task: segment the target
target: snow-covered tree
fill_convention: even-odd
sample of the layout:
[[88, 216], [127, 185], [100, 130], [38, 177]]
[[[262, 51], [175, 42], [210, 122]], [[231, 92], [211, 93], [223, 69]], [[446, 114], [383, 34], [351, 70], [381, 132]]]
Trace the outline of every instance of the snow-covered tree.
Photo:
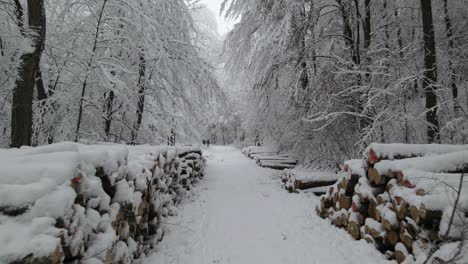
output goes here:
[[[201, 124], [210, 98], [220, 96], [220, 91], [214, 76], [214, 71], [207, 56], [209, 48], [199, 46], [197, 23], [193, 18], [191, 3], [183, 0], [145, 0], [141, 1], [103, 0], [84, 1], [76, 0], [51, 0], [46, 2], [44, 10], [47, 20], [46, 40], [40, 68], [44, 85], [44, 95], [38, 94], [33, 101], [33, 123], [23, 125], [30, 127], [32, 132], [28, 137], [31, 144], [42, 144], [65, 140], [78, 140], [85, 139], [105, 141], [135, 143], [166, 143], [168, 138], [174, 134], [186, 139], [198, 138], [204, 128]], [[1, 145], [10, 144], [9, 132], [13, 100], [12, 93], [15, 79], [21, 80], [21, 57], [31, 44], [28, 39], [36, 40], [25, 33], [17, 20], [19, 13], [16, 4], [23, 1], [7, 2], [1, 8], [1, 38], [2, 62], [0, 80], [5, 83], [0, 89], [3, 100], [0, 112], [2, 136]], [[22, 142], [18, 145], [28, 145], [30, 142]], [[22, 13], [29, 14], [25, 7]], [[19, 133], [14, 130], [13, 135]]]
[[[466, 94], [466, 49], [467, 37], [466, 6], [460, 1], [432, 1], [432, 8], [435, 43], [436, 56], [437, 76], [430, 81], [427, 74], [432, 69], [424, 60], [427, 48], [424, 44], [423, 16], [421, 1], [321, 0], [267, 1], [225, 0], [224, 11], [228, 17], [241, 19], [227, 38], [226, 51], [229, 57], [227, 65], [232, 74], [231, 81], [240, 83], [248, 89], [245, 97], [250, 108], [243, 115], [251, 138], [263, 137], [263, 141], [271, 141], [282, 148], [295, 149], [317, 165], [332, 166], [346, 158], [359, 157], [363, 147], [372, 141], [418, 143], [431, 142], [440, 137], [443, 142], [455, 143], [463, 141], [466, 136], [467, 110], [466, 97], [456, 93]], [[427, 87], [434, 91], [435, 97], [431, 96]], [[432, 98], [430, 103], [426, 105], [426, 98]]]

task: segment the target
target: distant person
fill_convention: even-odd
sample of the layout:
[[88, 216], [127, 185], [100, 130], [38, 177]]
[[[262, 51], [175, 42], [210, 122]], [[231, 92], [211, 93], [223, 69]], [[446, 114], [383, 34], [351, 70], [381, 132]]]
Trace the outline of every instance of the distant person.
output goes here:
[[202, 140], [204, 147], [206, 143], [206, 142], [204, 139], [203, 142]]
[[208, 139], [207, 141], [206, 144], [207, 142], [207, 147], [209, 147], [210, 143], [210, 141]]

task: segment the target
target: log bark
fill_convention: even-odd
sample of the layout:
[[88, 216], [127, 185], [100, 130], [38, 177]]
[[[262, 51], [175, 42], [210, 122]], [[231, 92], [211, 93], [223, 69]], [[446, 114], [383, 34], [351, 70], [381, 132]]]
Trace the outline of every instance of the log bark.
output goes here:
[[289, 160], [277, 159], [279, 160], [273, 159], [267, 159], [263, 160], [257, 160], [257, 162], [256, 163], [261, 166], [262, 166], [262, 164], [278, 163], [280, 164], [297, 165], [297, 161], [295, 160]]
[[262, 167], [274, 169], [279, 170], [281, 170], [293, 168], [295, 167], [295, 165], [280, 163], [262, 163]]
[[295, 179], [295, 188], [298, 189], [302, 190], [320, 187], [330, 186], [336, 183], [335, 181], [303, 181]]

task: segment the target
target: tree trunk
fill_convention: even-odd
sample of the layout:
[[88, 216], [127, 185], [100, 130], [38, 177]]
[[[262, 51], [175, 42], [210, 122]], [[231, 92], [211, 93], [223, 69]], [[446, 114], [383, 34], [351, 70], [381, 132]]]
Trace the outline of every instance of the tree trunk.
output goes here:
[[367, 51], [370, 46], [371, 42], [371, 15], [370, 4], [371, 0], [365, 0], [365, 13], [364, 28], [363, 26], [364, 32], [364, 47], [366, 51]]
[[19, 0], [14, 0], [15, 4], [15, 14], [17, 22], [17, 24], [20, 30], [20, 33], [24, 36], [25, 36], [24, 21], [23, 17], [24, 15], [24, 10]]
[[[25, 145], [31, 145], [33, 117], [33, 112], [32, 107], [36, 73], [44, 47], [45, 40], [46, 20], [44, 4], [44, 0], [28, 0], [28, 20], [30, 29], [35, 33], [34, 46], [34, 50], [30, 53], [24, 53], [21, 57], [21, 62], [18, 71], [18, 77], [15, 83], [15, 87], [13, 93], [12, 113], [11, 122], [11, 147], [19, 147]], [[17, 9], [20, 14], [22, 19], [22, 7], [17, 5]], [[16, 1], [18, 5], [20, 2]], [[22, 21], [18, 23], [24, 23]]]
[[173, 128], [171, 128], [170, 143], [171, 146], [175, 146], [176, 142], [176, 138], [175, 129]]
[[350, 23], [349, 15], [348, 11], [342, 2], [342, 0], [336, 0], [340, 7], [341, 15], [342, 15], [343, 27], [343, 33], [345, 40], [345, 41], [350, 48], [351, 54], [352, 59], [355, 65], [359, 65], [360, 63], [360, 57], [358, 53], [355, 52], [359, 50], [360, 49], [355, 46], [359, 44], [355, 42], [353, 35]]
[[425, 62], [425, 67], [423, 83], [423, 88], [426, 98], [426, 108], [427, 134], [429, 143], [436, 143], [440, 142], [439, 125], [437, 113], [438, 109], [436, 90], [437, 76], [436, 54], [434, 30], [432, 13], [431, 0], [420, 0], [422, 13], [424, 50], [425, 56], [424, 60]]
[[[355, 14], [357, 23], [356, 24], [356, 31], [354, 35], [352, 30], [350, 17], [352, 16], [351, 11], [351, 7], [347, 9], [344, 3], [340, 0], [336, 0], [339, 6], [342, 17], [343, 25], [343, 34], [346, 44], [348, 45], [352, 60], [354, 64], [355, 70], [359, 67], [361, 63], [360, 40], [360, 25], [361, 15], [359, 11], [359, 4], [358, 0], [354, 0], [354, 4], [356, 8], [356, 12]], [[356, 121], [357, 127], [359, 131], [364, 131], [364, 129], [370, 125], [368, 118], [356, 117]], [[356, 101], [356, 108], [359, 113], [365, 115], [364, 110], [363, 92], [357, 96]], [[356, 85], [362, 88], [363, 84], [361, 76], [358, 72], [356, 75], [355, 73], [356, 81]], [[351, 6], [351, 1], [349, 1], [349, 2]], [[354, 37], [355, 34], [356, 40]]]
[[79, 109], [78, 113], [77, 124], [75, 132], [75, 142], [77, 142], [79, 138], [79, 134], [82, 118], [83, 107], [84, 97], [86, 93], [87, 83], [89, 76], [89, 69], [90, 71], [94, 60], [95, 52], [97, 48], [97, 42], [100, 30], [101, 23], [106, 4], [108, 0], [103, 0], [103, 4], [98, 17], [96, 29], [92, 51], [91, 56], [88, 63], [87, 71], [84, 81], [83, 80], [81, 95], [79, 103]]
[[108, 141], [110, 141], [110, 135], [111, 125], [113, 117], [113, 107], [115, 96], [115, 94], [113, 90], [112, 89], [109, 93], [109, 94], [106, 99], [105, 107], [106, 111], [105, 123], [105, 127], [104, 129], [107, 142]]
[[226, 129], [224, 126], [224, 124], [221, 128], [222, 134], [223, 145], [226, 145], [226, 139], [225, 135]]
[[360, 52], [360, 44], [361, 42], [360, 37], [360, 33], [361, 15], [359, 9], [359, 2], [358, 0], [354, 0], [356, 11], [355, 9], [356, 15], [356, 32], [355, 49], [355, 53], [357, 57], [357, 63], [355, 64], [359, 64], [361, 63]]
[[458, 97], [458, 88], [456, 82], [456, 77], [455, 72], [453, 68], [453, 50], [454, 46], [453, 37], [453, 30], [452, 23], [448, 9], [448, 0], [443, 0], [444, 6], [444, 19], [445, 25], [446, 35], [448, 42], [448, 52], [449, 56], [448, 61], [448, 65], [450, 77], [450, 84], [452, 92], [454, 108], [455, 117], [459, 117], [461, 112], [460, 106], [457, 101]]
[[238, 127], [237, 120], [234, 125], [234, 142], [237, 142], [238, 134]]
[[33, 146], [37, 146], [39, 143], [39, 137], [41, 132], [43, 132], [44, 122], [45, 117], [47, 113], [46, 108], [45, 110], [46, 105], [46, 101], [45, 101], [48, 97], [48, 95], [45, 89], [42, 77], [42, 72], [40, 68], [40, 61], [37, 61], [37, 63], [34, 70], [35, 74], [35, 83], [37, 91], [37, 99], [40, 103], [39, 104], [40, 119], [39, 124], [34, 133], [33, 140]]
[[171, 120], [169, 123], [170, 127], [170, 133], [168, 137], [168, 145], [173, 146], [174, 146], [176, 142], [176, 138], [175, 125], [176, 127], [175, 119], [173, 116]]
[[4, 49], [5, 49], [1, 36], [0, 39], [0, 56], [3, 56], [1, 57], [5, 56], [4, 53]]
[[140, 57], [138, 88], [138, 102], [136, 114], [137, 116], [137, 121], [135, 125], [134, 129], [132, 132], [131, 140], [131, 144], [135, 144], [142, 122], [143, 112], [144, 112], [145, 98], [146, 87], [145, 82], [146, 62], [143, 53], [143, 51], [141, 51]]

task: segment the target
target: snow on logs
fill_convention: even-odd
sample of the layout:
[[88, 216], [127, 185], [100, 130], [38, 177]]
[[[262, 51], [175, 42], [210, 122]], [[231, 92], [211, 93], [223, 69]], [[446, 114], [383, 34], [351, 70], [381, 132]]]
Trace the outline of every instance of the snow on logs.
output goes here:
[[341, 178], [342, 174], [338, 174], [331, 172], [321, 172], [313, 171], [301, 168], [297, 168], [295, 169], [287, 169], [283, 170], [280, 176], [281, 180], [283, 184], [284, 188], [290, 192], [296, 192], [299, 190], [311, 189], [314, 194], [319, 195], [324, 194], [329, 188], [329, 187], [337, 182], [337, 180]]
[[0, 150], [0, 263], [59, 263], [73, 261], [84, 263], [129, 263], [134, 259], [138, 258], [163, 238], [164, 232], [164, 218], [175, 212], [175, 206], [198, 179], [203, 177], [205, 161], [199, 148], [109, 145], [86, 145], [68, 142], [33, 148]]
[[[443, 245], [441, 249], [456, 248], [462, 235], [463, 229], [468, 222], [468, 177], [465, 177], [463, 187], [459, 188], [462, 177], [468, 170], [468, 145], [416, 145], [394, 144], [371, 144], [365, 151], [363, 160], [346, 161], [344, 167], [346, 173], [320, 198], [320, 203], [316, 208], [317, 214], [323, 218], [329, 219], [332, 224], [345, 229], [356, 240], [363, 239], [372, 244], [390, 259], [395, 259], [398, 263], [425, 260], [435, 244]], [[457, 197], [458, 197], [457, 212], [452, 221], [450, 232], [447, 231]], [[445, 263], [443, 256], [452, 255], [446, 252], [436, 252], [439, 263]]]
[[278, 154], [276, 150], [272, 148], [261, 147], [255, 146], [247, 147], [242, 149], [242, 153], [249, 157], [249, 158], [254, 159], [259, 166], [279, 170], [290, 169], [295, 167], [298, 163], [298, 160], [292, 158], [286, 154]]

